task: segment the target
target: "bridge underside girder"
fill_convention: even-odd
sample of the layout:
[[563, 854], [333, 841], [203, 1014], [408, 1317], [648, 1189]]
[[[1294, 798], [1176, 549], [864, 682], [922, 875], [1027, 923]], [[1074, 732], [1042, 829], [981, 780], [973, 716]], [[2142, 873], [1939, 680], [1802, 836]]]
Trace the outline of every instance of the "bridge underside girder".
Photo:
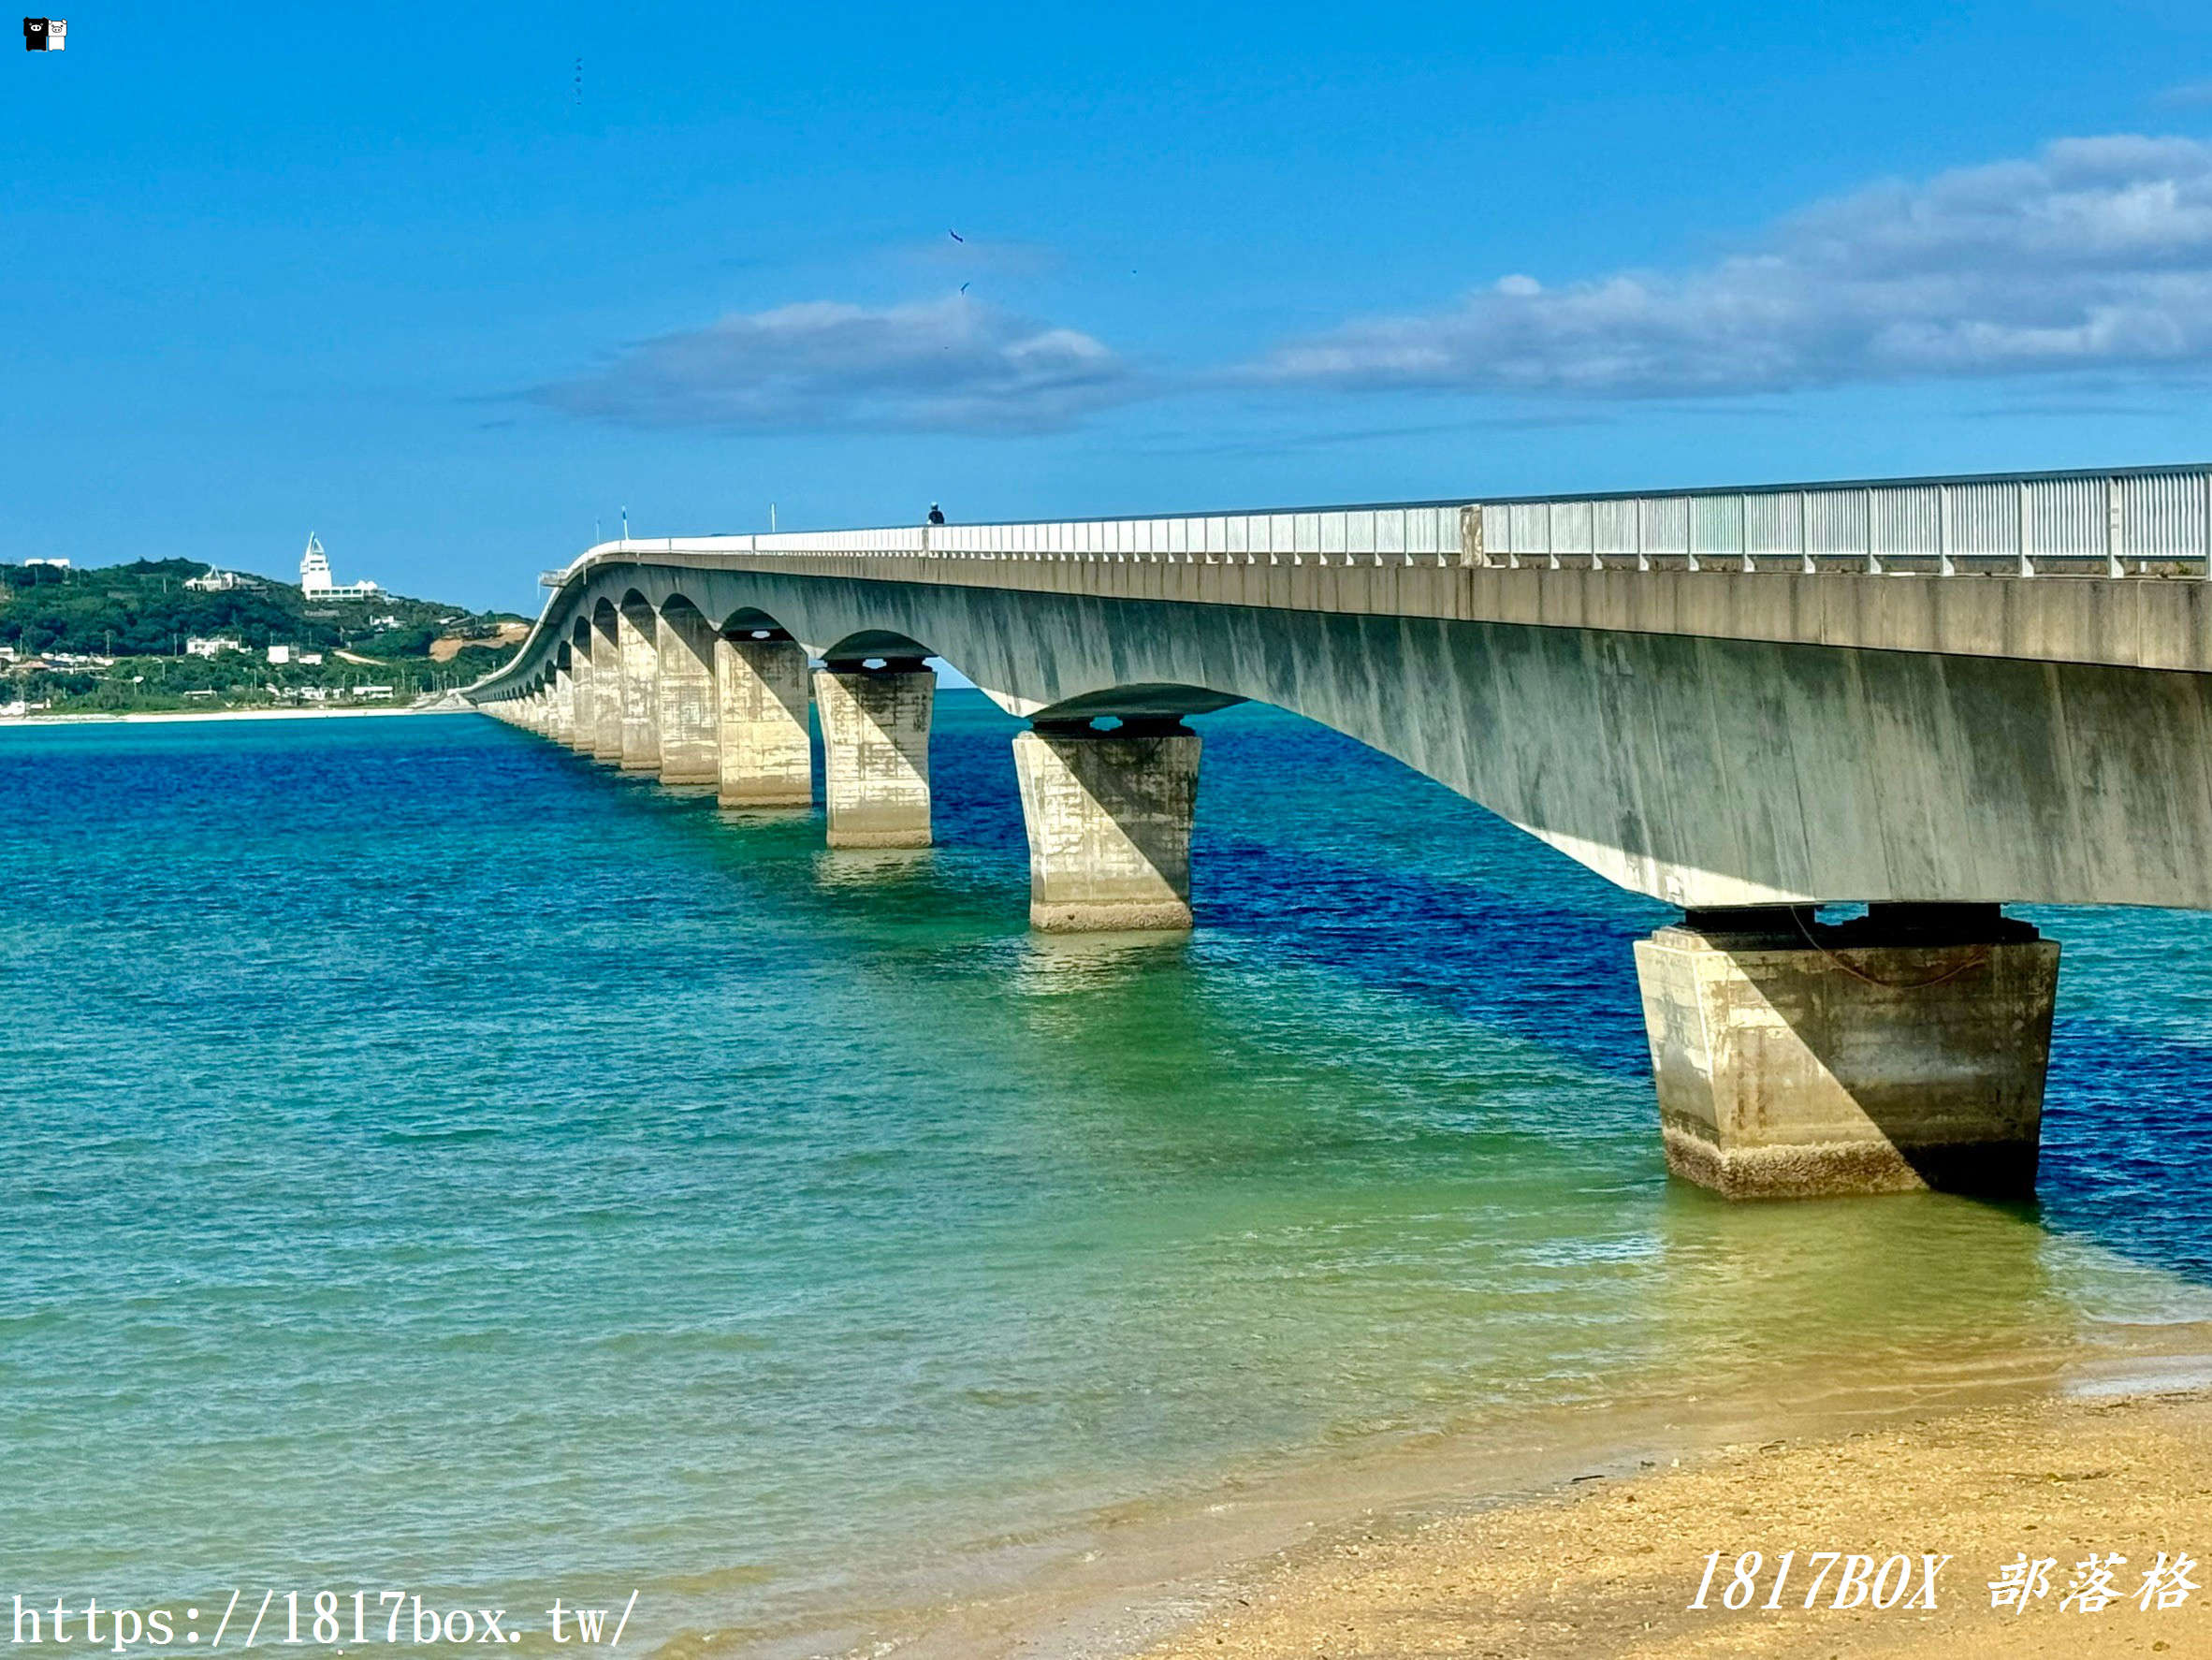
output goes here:
[[1197, 715], [1247, 699], [1278, 705], [1368, 743], [1473, 799], [1622, 886], [1687, 908], [1833, 901], [2113, 903], [2212, 908], [2212, 677], [2154, 669], [1379, 615], [1173, 604], [944, 585], [641, 565], [601, 571], [563, 604], [612, 616], [629, 592], [657, 608], [679, 597], [708, 619], [771, 619], [816, 659], [925, 655], [947, 660], [1012, 714], [1049, 719]]

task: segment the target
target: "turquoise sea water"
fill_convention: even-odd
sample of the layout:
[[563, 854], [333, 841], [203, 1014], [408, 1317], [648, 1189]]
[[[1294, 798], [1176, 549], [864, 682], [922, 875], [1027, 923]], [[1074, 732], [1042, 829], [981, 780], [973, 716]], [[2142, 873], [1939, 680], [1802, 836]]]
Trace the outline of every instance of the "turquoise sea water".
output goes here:
[[1730, 1207], [1663, 1176], [1628, 943], [1669, 913], [1607, 885], [1440, 788], [1338, 736], [1265, 709], [1209, 718], [1196, 861], [1201, 926], [1187, 942], [1066, 942], [1031, 938], [1007, 721], [974, 693], [942, 695], [935, 753], [939, 848], [924, 855], [826, 853], [817, 815], [737, 817], [476, 717], [0, 731], [0, 831], [8, 855], [0, 1247], [0, 1594], [174, 1604], [245, 1588], [394, 1586], [518, 1609], [641, 1594], [632, 1646], [689, 1633], [862, 1630], [936, 1565], [1390, 1437], [1508, 1425], [1557, 1405], [1952, 1378], [2022, 1353], [2098, 1355], [2212, 1313], [2212, 918], [2166, 913], [2030, 912], [2068, 947], [2040, 1210], [1927, 1199]]

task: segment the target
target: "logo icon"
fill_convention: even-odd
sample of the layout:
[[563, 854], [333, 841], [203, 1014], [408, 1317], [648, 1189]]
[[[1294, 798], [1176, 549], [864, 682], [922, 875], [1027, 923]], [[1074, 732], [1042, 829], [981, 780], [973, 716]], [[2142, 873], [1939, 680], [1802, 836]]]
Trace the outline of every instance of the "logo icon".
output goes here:
[[66, 20], [25, 17], [22, 21], [25, 50], [32, 51], [51, 51], [55, 52], [65, 49]]

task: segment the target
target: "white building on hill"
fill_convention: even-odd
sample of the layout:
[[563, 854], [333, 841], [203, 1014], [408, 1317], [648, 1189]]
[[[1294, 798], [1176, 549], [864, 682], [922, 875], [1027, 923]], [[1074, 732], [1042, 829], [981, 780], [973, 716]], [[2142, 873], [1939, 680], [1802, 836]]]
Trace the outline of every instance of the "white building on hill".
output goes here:
[[300, 586], [305, 598], [333, 601], [355, 601], [371, 599], [381, 591], [375, 582], [367, 580], [342, 585], [335, 584], [324, 547], [311, 531], [300, 565]]

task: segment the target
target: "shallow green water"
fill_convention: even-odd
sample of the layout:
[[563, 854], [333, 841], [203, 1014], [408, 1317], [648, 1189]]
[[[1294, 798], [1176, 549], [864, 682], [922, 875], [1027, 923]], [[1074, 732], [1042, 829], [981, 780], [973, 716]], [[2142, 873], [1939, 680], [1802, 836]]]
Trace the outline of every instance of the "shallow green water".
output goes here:
[[2069, 950], [2040, 1214], [1934, 1199], [1733, 1208], [1666, 1182], [1658, 1158], [1628, 942], [1664, 917], [1393, 764], [1284, 715], [1244, 709], [1208, 719], [1194, 939], [1134, 947], [1032, 939], [1006, 721], [970, 693], [939, 698], [937, 851], [921, 855], [826, 854], [814, 815], [741, 819], [477, 718], [0, 731], [0, 823], [10, 855], [0, 1260], [0, 1593], [174, 1603], [233, 1587], [401, 1586], [521, 1609], [641, 1592], [633, 1642], [873, 1604], [894, 1570], [1392, 1434], [1500, 1421], [1559, 1403], [1950, 1376], [2027, 1347], [2089, 1347], [2212, 1312], [2205, 1161], [2212, 1146], [2212, 919], [2159, 913], [2035, 913]]

